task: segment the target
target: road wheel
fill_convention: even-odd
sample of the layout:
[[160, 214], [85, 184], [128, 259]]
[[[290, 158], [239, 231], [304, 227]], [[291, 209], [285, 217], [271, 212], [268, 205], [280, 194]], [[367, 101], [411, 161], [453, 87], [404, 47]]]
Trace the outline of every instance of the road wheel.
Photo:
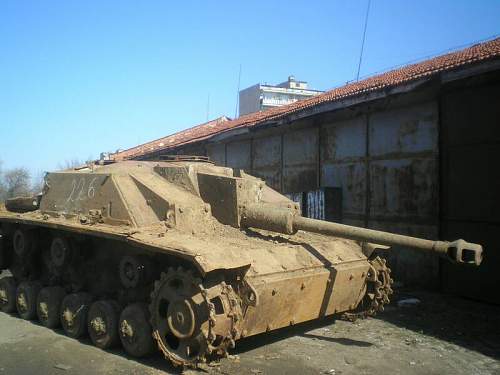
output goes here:
[[16, 311], [16, 288], [17, 290], [15, 279], [12, 277], [5, 277], [0, 279], [0, 311], [7, 313], [11, 313]]
[[87, 331], [87, 316], [90, 305], [92, 302], [92, 296], [87, 293], [74, 293], [65, 296], [62, 302], [60, 314], [61, 324], [65, 332], [69, 337], [78, 338], [84, 336]]
[[126, 307], [121, 313], [119, 323], [119, 335], [123, 346], [128, 354], [135, 357], [143, 357], [151, 354], [154, 349], [154, 342], [152, 336], [152, 330], [149, 321], [150, 319], [147, 305], [142, 303], [136, 303]]
[[21, 318], [28, 320], [33, 320], [37, 315], [37, 297], [42, 286], [39, 281], [26, 281], [19, 284], [17, 288], [16, 295], [16, 304], [17, 310]]
[[42, 325], [48, 328], [56, 328], [60, 326], [60, 312], [62, 302], [66, 294], [65, 289], [57, 285], [52, 287], [46, 287], [41, 289], [38, 295], [37, 300], [37, 315], [39, 320]]
[[36, 236], [35, 231], [31, 230], [21, 229], [17, 229], [14, 233], [13, 238], [13, 242], [14, 252], [21, 258], [25, 257], [32, 253], [35, 247], [36, 243]]
[[65, 268], [69, 264], [70, 264], [73, 257], [73, 250], [69, 240], [63, 237], [55, 237], [52, 241], [50, 249], [50, 258], [55, 267], [60, 270]]
[[98, 301], [93, 303], [90, 308], [88, 314], [88, 329], [89, 335], [94, 345], [102, 349], [106, 349], [111, 348], [119, 344], [118, 323], [120, 312], [120, 306], [116, 301], [110, 300], [105, 300], [103, 301]]
[[150, 260], [145, 257], [124, 255], [120, 261], [119, 270], [120, 280], [123, 286], [128, 289], [146, 285], [153, 280], [154, 270], [154, 266]]

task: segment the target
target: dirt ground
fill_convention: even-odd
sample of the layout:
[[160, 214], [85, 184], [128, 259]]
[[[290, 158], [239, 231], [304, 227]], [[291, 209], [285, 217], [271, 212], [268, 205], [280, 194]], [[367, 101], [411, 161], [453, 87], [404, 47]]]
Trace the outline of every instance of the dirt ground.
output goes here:
[[[240, 341], [230, 357], [195, 371], [186, 369], [185, 374], [344, 374], [500, 374], [500, 307], [443, 295], [400, 289], [384, 313], [377, 317], [352, 323], [331, 318]], [[34, 322], [26, 321], [0, 312], [0, 374], [147, 374], [182, 373], [181, 369], [173, 368], [159, 356], [140, 361], [128, 357], [120, 350], [105, 352], [93, 347], [88, 340], [77, 341], [65, 337], [62, 332], [45, 329]], [[406, 307], [398, 306], [397, 302], [408, 298], [417, 298], [420, 302]]]

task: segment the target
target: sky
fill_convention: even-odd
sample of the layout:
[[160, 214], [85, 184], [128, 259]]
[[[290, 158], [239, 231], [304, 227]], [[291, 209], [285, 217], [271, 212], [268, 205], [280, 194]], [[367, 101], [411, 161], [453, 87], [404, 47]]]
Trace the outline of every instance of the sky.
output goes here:
[[[2, 0], [0, 4], [0, 158], [4, 168], [27, 167], [34, 175], [55, 169], [67, 160], [97, 158], [100, 152], [128, 148], [204, 122], [209, 119], [225, 115], [234, 118], [240, 65], [242, 89], [257, 83], [275, 84], [286, 80], [289, 75], [309, 82], [311, 89], [326, 90], [342, 85], [356, 77], [365, 17], [368, 0], [288, 1], [178, 1], [86, 0], [34, 1]], [[500, 1], [430, 0], [409, 1], [371, 0], [361, 73], [363, 77], [400, 65], [437, 54], [500, 34]]]

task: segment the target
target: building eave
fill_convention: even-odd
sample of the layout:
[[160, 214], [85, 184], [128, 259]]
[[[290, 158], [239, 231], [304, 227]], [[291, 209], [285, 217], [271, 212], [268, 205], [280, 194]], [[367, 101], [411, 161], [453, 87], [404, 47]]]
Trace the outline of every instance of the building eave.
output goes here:
[[[291, 104], [270, 109], [268, 111], [253, 113], [223, 123], [211, 128], [206, 125], [195, 127], [198, 131], [192, 135], [192, 128], [178, 134], [182, 140], [171, 147], [165, 147], [162, 151], [174, 150], [179, 147], [198, 142], [202, 140], [212, 142], [244, 133], [246, 129], [250, 128], [254, 130], [270, 125], [277, 126], [299, 119], [363, 103], [414, 90], [432, 80], [442, 83], [499, 69], [500, 65], [500, 37], [465, 49], [440, 56], [367, 78]], [[117, 153], [114, 157], [119, 157], [124, 153]]]

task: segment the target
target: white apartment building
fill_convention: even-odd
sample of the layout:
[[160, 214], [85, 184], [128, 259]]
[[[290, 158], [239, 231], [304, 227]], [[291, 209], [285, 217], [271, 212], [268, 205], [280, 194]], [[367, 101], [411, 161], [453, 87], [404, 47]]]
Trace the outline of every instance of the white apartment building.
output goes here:
[[286, 105], [297, 101], [309, 98], [323, 92], [321, 91], [309, 89], [306, 81], [297, 81], [294, 76], [289, 76], [287, 81], [277, 85], [257, 84], [242, 90], [239, 93], [239, 116], [255, 112], [264, 111], [270, 108]]

